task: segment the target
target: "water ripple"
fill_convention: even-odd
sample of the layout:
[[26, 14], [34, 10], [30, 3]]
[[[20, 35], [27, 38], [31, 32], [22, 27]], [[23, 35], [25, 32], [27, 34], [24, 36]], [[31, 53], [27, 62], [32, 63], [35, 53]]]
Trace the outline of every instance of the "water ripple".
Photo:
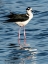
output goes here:
[[34, 36], [35, 39], [46, 39], [44, 38], [48, 37], [48, 32], [45, 32], [35, 35]]
[[46, 52], [42, 52], [36, 55], [40, 56], [44, 56], [48, 55], [48, 53]]

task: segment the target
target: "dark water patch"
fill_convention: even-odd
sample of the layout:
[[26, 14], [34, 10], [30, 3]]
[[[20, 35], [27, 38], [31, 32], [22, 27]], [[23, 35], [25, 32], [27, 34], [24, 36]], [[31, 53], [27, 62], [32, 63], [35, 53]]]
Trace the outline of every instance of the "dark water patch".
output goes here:
[[16, 44], [11, 43], [6, 46], [9, 48], [15, 48], [20, 47], [20, 46]]
[[32, 35], [28, 33], [26, 33], [26, 38], [29, 39], [30, 39], [30, 37], [28, 37]]
[[42, 52], [37, 54], [39, 56], [47, 56], [48, 54], [47, 52]]
[[43, 43], [39, 43], [41, 44], [37, 44], [36, 46], [41, 47], [45, 47], [47, 45]]
[[13, 36], [15, 34], [11, 33], [5, 33], [7, 34], [3, 33], [5, 34], [0, 34], [1, 38], [3, 36]]
[[48, 16], [48, 11], [44, 11], [46, 12], [41, 12], [38, 17], [41, 17], [39, 18], [43, 17]]
[[7, 0], [9, 1], [5, 1], [5, 4], [8, 5], [12, 5], [13, 3], [14, 2]]
[[[16, 8], [20, 8], [18, 5]], [[18, 12], [18, 11], [17, 10], [17, 12]]]
[[48, 50], [44, 50], [44, 51], [46, 54], [48, 58]]
[[6, 34], [0, 34], [0, 36], [4, 36]]
[[0, 51], [0, 53], [4, 53], [6, 51]]
[[7, 38], [3, 37], [0, 39], [0, 42], [2, 42], [12, 39], [9, 37], [5, 37]]
[[34, 37], [32, 38], [37, 39], [45, 39], [45, 37], [43, 36], [38, 35], [34, 35]]
[[10, 30], [5, 30], [5, 33], [8, 33], [9, 31]]
[[39, 1], [37, 0], [31, 0], [34, 1]]
[[47, 32], [48, 34], [48, 26], [46, 29], [42, 29], [43, 32]]
[[48, 3], [48, 1], [43, 2], [46, 3]]
[[12, 38], [9, 37], [7, 37], [2, 40], [10, 40]]
[[34, 36], [35, 39], [43, 39], [47, 37], [48, 37], [48, 32], [45, 32], [35, 35]]
[[0, 49], [0, 53], [4, 53], [6, 51], [4, 49]]
[[3, 27], [0, 27], [0, 30], [3, 30]]
[[5, 12], [2, 8], [0, 11], [0, 17], [6, 16], [4, 15], [7, 14], [6, 11]]
[[39, 19], [41, 20], [37, 20], [37, 22], [42, 24], [43, 23], [47, 23], [44, 21], [48, 21], [48, 19]]
[[41, 19], [37, 20], [37, 24], [40, 24], [41, 26], [45, 26], [45, 28], [48, 23], [46, 22], [48, 22], [48, 18], [43, 16], [43, 18], [39, 18]]
[[38, 31], [40, 29], [26, 29], [26, 31]]
[[48, 50], [43, 50], [46, 52], [48, 52]]
[[15, 44], [11, 43], [7, 46], [15, 46]]
[[48, 37], [48, 32], [44, 32], [40, 34], [43, 36]]
[[18, 1], [15, 3], [23, 3], [23, 1]]
[[14, 30], [11, 28], [8, 27], [5, 29], [5, 33], [10, 33], [11, 32], [12, 34]]
[[15, 35], [12, 33], [7, 33], [6, 35], [10, 36], [8, 35]]
[[33, 9], [33, 14], [36, 15], [40, 14], [41, 12], [42, 11], [34, 10]]

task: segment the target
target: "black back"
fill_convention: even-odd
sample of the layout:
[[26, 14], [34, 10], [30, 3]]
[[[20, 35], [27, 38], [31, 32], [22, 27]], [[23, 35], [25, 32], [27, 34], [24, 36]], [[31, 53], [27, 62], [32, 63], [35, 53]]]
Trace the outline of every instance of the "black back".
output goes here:
[[27, 14], [18, 14], [10, 13], [10, 14], [6, 16], [10, 19], [7, 20], [10, 22], [19, 22], [20, 20], [20, 22], [28, 20], [28, 18], [29, 18]]

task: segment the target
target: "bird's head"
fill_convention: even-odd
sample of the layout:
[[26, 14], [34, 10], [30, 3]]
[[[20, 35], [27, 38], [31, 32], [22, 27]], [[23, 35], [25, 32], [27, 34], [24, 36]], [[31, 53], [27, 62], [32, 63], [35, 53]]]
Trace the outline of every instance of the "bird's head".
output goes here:
[[32, 13], [32, 8], [31, 7], [27, 7], [26, 10], [29, 15]]
[[27, 7], [26, 10], [27, 10], [30, 11], [28, 10], [32, 11], [32, 8], [31, 7]]

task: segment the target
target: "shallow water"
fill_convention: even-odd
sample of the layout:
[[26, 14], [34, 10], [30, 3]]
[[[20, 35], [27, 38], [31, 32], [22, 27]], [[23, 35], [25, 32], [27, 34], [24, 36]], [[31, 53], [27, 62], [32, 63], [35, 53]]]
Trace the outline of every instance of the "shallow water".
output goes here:
[[[0, 0], [0, 64], [48, 64], [48, 0], [26, 0], [28, 1], [24, 0], [25, 1], [21, 0]], [[25, 47], [23, 43], [24, 43], [23, 30], [22, 28], [21, 33], [21, 42], [20, 42], [23, 46], [23, 48], [19, 48], [21, 47], [18, 45], [18, 32], [19, 28], [18, 25], [17, 25], [14, 23], [3, 23], [9, 18], [5, 17], [3, 17], [9, 14], [10, 12], [11, 10], [11, 12], [20, 13], [25, 13], [26, 11], [25, 12], [26, 7], [28, 7], [29, 6], [33, 8], [33, 12], [34, 16], [32, 20], [25, 26], [26, 30], [26, 43], [31, 45], [27, 47]]]

